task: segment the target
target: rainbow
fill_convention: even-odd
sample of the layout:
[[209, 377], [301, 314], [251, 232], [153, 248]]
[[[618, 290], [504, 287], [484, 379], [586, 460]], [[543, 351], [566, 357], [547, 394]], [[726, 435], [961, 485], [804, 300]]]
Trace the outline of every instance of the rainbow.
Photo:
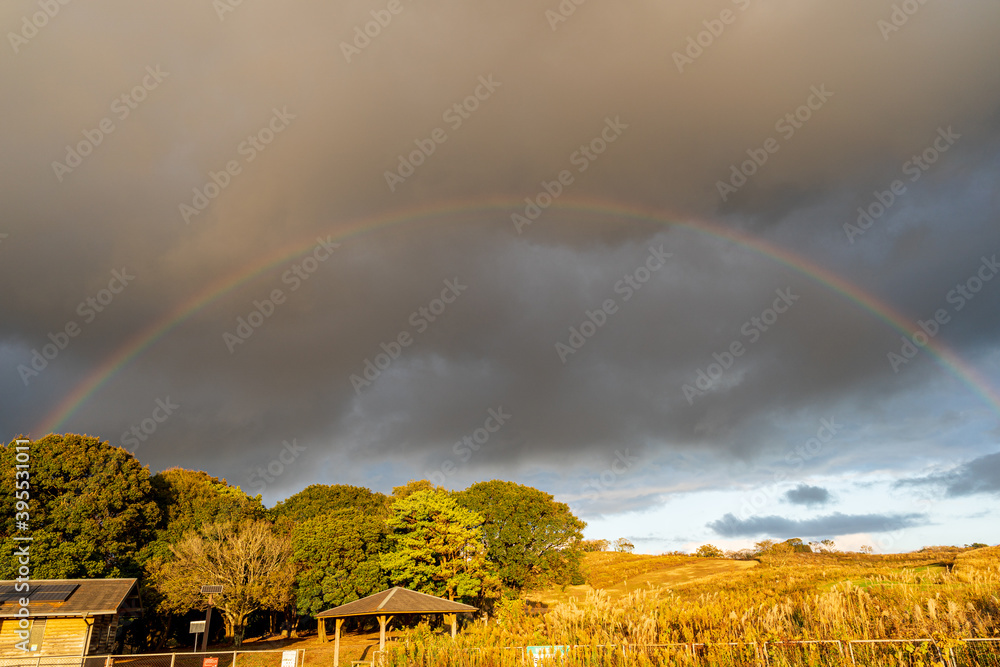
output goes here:
[[[197, 312], [260, 275], [309, 251], [317, 241], [313, 234], [307, 239], [290, 243], [255, 261], [217, 279], [128, 340], [73, 389], [44, 419], [39, 433], [57, 432], [94, 393], [100, 390], [116, 373]], [[663, 217], [665, 212], [587, 199], [578, 198], [553, 205], [556, 209], [609, 215], [621, 219], [681, 227], [729, 241], [761, 255], [806, 276], [847, 299], [905, 336], [912, 335], [913, 323], [891, 306], [827, 269], [786, 249], [760, 240], [715, 222], [700, 220], [679, 221], [674, 217]], [[490, 199], [430, 206], [391, 212], [353, 222], [346, 226], [340, 225], [332, 240], [338, 242], [404, 224], [438, 220], [455, 214], [497, 210], [517, 211], [523, 207], [523, 201], [510, 198]], [[932, 339], [926, 347], [941, 363], [1000, 413], [1000, 396], [986, 379], [941, 342]], [[525, 233], [530, 237], [530, 227]]]

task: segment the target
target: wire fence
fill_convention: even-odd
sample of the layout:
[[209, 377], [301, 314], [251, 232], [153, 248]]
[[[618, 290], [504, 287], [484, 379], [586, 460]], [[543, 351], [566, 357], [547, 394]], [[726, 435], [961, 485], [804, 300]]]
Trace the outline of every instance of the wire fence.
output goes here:
[[269, 650], [253, 651], [178, 652], [170, 653], [85, 656], [51, 656], [43, 655], [12, 658], [0, 658], [0, 667], [302, 667], [304, 663], [304, 648], [292, 651]]
[[455, 648], [429, 653], [413, 653], [398, 645], [372, 653], [370, 665], [374, 667], [503, 667], [644, 667], [648, 666], [679, 667], [1000, 667], [1000, 639], [965, 639], [950, 641], [944, 646], [930, 638], [882, 640], [820, 640], [755, 643], [576, 645], [545, 647]]
[[[341, 661], [342, 665], [370, 665], [374, 667], [548, 667], [930, 667], [1000, 667], [1000, 638], [970, 638], [941, 643], [929, 638], [883, 640], [823, 640], [753, 643], [724, 643], [571, 645], [552, 647], [521, 646], [464, 648], [448, 647], [438, 651], [413, 654], [400, 644], [371, 652], [370, 661]], [[89, 656], [30, 656], [22, 658], [0, 658], [0, 667], [304, 667], [308, 665], [332, 667], [334, 659], [330, 651], [294, 650], [231, 651]]]

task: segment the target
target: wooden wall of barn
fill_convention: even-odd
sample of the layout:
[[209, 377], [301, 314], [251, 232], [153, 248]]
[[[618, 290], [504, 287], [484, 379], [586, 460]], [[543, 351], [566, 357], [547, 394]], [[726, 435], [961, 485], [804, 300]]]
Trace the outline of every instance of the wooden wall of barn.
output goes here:
[[[14, 645], [20, 641], [16, 632], [18, 625], [17, 619], [3, 619], [0, 623], [0, 657], [6, 658], [23, 657], [79, 655], [83, 653], [88, 631], [88, 622], [81, 618], [47, 618], [41, 645], [39, 651], [25, 654]], [[110, 646], [108, 641], [109, 627], [111, 631], [111, 643], [113, 643], [117, 622], [117, 616], [107, 615], [88, 619], [94, 625], [89, 649], [87, 653], [91, 655], [106, 653]]]

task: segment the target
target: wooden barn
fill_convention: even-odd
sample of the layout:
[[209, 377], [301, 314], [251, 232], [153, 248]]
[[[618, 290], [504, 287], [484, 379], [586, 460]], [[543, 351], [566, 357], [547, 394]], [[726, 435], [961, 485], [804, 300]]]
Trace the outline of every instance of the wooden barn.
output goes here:
[[[78, 656], [107, 654], [112, 649], [121, 617], [141, 613], [136, 579], [76, 579], [72, 580], [29, 580], [30, 591], [17, 591], [17, 581], [0, 581], [0, 659], [47, 656]], [[21, 598], [28, 598], [27, 629], [20, 622], [24, 615], [19, 616]]]

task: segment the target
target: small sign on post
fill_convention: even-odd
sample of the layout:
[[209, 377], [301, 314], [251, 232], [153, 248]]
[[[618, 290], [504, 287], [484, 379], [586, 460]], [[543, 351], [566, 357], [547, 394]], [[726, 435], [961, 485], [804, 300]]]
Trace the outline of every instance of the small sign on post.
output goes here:
[[294, 650], [287, 650], [282, 652], [282, 656], [281, 667], [296, 667], [296, 656], [297, 652]]
[[556, 645], [552, 646], [526, 646], [526, 655], [532, 662], [536, 666], [555, 660], [556, 656], [563, 656], [567, 655], [567, 646], [563, 645]]
[[195, 639], [194, 643], [193, 652], [197, 651], [198, 638], [198, 634], [205, 632], [206, 622], [204, 621], [191, 621], [189, 630], [191, 634], [195, 634]]

